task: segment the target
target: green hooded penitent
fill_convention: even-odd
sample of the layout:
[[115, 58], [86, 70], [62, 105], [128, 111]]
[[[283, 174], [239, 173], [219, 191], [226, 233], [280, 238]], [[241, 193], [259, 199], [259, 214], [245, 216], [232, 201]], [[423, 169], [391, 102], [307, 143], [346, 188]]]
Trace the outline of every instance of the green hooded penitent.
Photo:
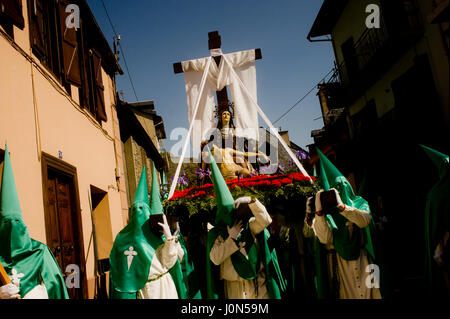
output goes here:
[[[237, 239], [247, 243], [244, 247], [247, 253], [248, 259], [239, 251], [235, 252], [231, 257], [232, 262], [235, 269], [239, 276], [247, 280], [251, 280], [257, 278], [260, 263], [263, 263], [266, 276], [266, 284], [270, 299], [280, 299], [280, 288], [283, 292], [286, 288], [286, 283], [282, 276], [275, 250], [271, 251], [268, 245], [268, 240], [270, 236], [269, 231], [266, 229], [256, 236], [259, 245], [255, 245], [252, 237], [248, 223], [244, 227], [244, 229]], [[219, 279], [219, 274], [220, 268], [212, 263], [209, 257], [212, 246], [220, 234], [225, 241], [228, 237], [227, 226], [232, 226], [234, 222], [232, 215], [234, 200], [218, 167], [214, 160], [213, 156], [209, 153], [210, 157], [212, 177], [214, 186], [217, 209], [215, 225], [207, 234], [207, 258], [206, 262], [207, 288], [207, 298], [211, 299], [224, 298], [223, 289], [224, 285]]]
[[[368, 227], [361, 229], [354, 225], [353, 235], [350, 237], [348, 228], [345, 224], [349, 221], [336, 210], [331, 215], [327, 215], [327, 219], [333, 234], [333, 244], [336, 251], [344, 260], [354, 260], [358, 258], [360, 254], [361, 245], [361, 241], [364, 243], [364, 247], [371, 258], [380, 268], [380, 277], [381, 288], [383, 292], [383, 284], [386, 278], [383, 275], [380, 250], [375, 248], [378, 246], [376, 240], [376, 231], [373, 217]], [[371, 213], [369, 205], [367, 201], [361, 197], [354, 194], [353, 190], [350, 184], [343, 175], [319, 149], [317, 150], [320, 159], [321, 173], [321, 178], [323, 182], [324, 190], [328, 190], [333, 187], [338, 191], [343, 203], [354, 208]]]
[[[163, 239], [150, 232], [149, 217], [151, 213], [148, 197], [146, 170], [144, 165], [131, 209], [131, 214], [129, 223], [116, 237], [110, 256], [110, 262], [111, 266], [110, 275], [110, 298], [117, 299], [136, 299], [138, 291], [144, 287], [147, 281], [152, 260], [156, 250], [159, 245], [163, 244]], [[152, 214], [163, 214], [162, 205], [157, 203], [157, 198], [154, 197], [152, 201], [155, 210]], [[174, 280], [177, 290], [179, 298], [185, 298], [185, 291], [181, 288], [175, 276]], [[173, 267], [170, 272], [172, 274]]]
[[[20, 294], [22, 298], [37, 285], [43, 282], [45, 285], [49, 299], [65, 299], [69, 298], [61, 271], [53, 255], [46, 245], [42, 243], [30, 238], [27, 227], [23, 219], [9, 154], [7, 145], [6, 146], [0, 194], [0, 261], [13, 282], [19, 280]], [[12, 276], [14, 271], [18, 276]]]
[[[192, 261], [189, 257], [183, 235], [180, 233], [178, 236], [178, 240], [184, 252], [184, 256], [181, 264], [178, 260], [175, 265], [171, 268], [170, 272], [176, 284], [178, 293], [181, 299], [201, 299], [201, 296], [198, 279], [194, 270], [194, 266]], [[153, 165], [151, 196], [151, 215], [163, 214], [163, 208], [160, 197], [160, 189], [156, 174], [156, 168]]]
[[441, 153], [426, 146], [420, 145], [438, 170], [439, 176], [439, 180], [431, 189], [427, 195], [425, 213], [425, 244], [426, 249], [425, 264], [425, 278], [427, 293], [431, 296], [444, 296], [448, 293], [442, 271], [438, 269], [438, 265], [433, 257], [435, 249], [444, 236], [444, 233], [450, 229], [449, 220], [449, 213], [450, 209], [449, 200], [449, 156]]
[[[150, 214], [155, 215], [164, 214], [164, 210], [161, 202], [160, 189], [155, 167], [153, 163], [152, 178], [151, 196], [150, 209]], [[179, 299], [187, 299], [187, 287], [184, 281], [184, 276], [180, 262], [177, 260], [175, 264], [169, 271], [170, 275], [171, 275], [176, 287]], [[164, 236], [162, 236], [162, 237], [164, 241]]]

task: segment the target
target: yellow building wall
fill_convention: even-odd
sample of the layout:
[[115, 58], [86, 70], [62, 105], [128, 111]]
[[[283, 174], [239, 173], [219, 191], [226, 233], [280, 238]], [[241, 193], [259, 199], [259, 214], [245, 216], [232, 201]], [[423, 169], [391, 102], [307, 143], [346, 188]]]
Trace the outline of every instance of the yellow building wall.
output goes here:
[[[28, 227], [31, 237], [46, 244], [46, 237], [40, 155], [42, 151], [58, 158], [58, 152], [62, 151], [62, 160], [77, 168], [79, 197], [89, 293], [89, 299], [94, 295], [94, 261], [93, 244], [89, 245], [92, 232], [92, 226], [90, 206], [90, 184], [108, 192], [113, 238], [123, 228], [126, 222], [124, 216], [128, 209], [126, 201], [123, 163], [117, 116], [115, 109], [115, 93], [114, 80], [103, 71], [103, 78], [105, 90], [105, 105], [108, 121], [100, 124], [85, 110], [78, 106], [78, 88], [72, 86], [72, 96], [60, 93], [30, 62], [12, 46], [4, 36], [0, 34], [0, 148], [7, 141], [11, 157], [15, 178], [24, 219]], [[14, 40], [26, 53], [30, 54], [28, 24], [23, 31], [14, 27]], [[121, 178], [117, 184], [115, 173], [116, 166], [121, 168]], [[34, 77], [35, 109], [33, 100], [32, 72]], [[27, 25], [27, 11], [24, 5], [23, 13]], [[39, 61], [33, 54], [29, 55], [40, 65]], [[66, 91], [60, 85], [60, 91]]]

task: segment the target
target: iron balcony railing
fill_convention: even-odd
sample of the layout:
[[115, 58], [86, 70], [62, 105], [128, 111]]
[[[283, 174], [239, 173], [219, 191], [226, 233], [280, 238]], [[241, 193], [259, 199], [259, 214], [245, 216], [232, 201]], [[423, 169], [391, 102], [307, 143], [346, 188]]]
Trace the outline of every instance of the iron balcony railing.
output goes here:
[[[405, 4], [405, 16], [402, 24], [394, 23], [387, 24], [383, 18], [380, 22], [380, 28], [367, 28], [353, 45], [354, 51], [354, 55], [348, 57], [338, 64], [336, 63], [330, 75], [320, 85], [332, 84], [338, 84], [341, 88], [340, 96], [330, 97], [349, 103], [359, 96], [383, 74], [417, 39], [421, 36], [423, 31], [415, 7]], [[412, 1], [404, 1], [409, 5]]]

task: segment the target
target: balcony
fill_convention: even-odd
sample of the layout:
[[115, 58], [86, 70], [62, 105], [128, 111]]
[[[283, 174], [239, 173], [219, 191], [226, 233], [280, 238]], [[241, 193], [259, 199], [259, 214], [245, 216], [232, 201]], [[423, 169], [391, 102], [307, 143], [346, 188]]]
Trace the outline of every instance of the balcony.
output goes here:
[[[344, 60], [335, 66], [330, 76], [326, 79], [322, 85], [340, 87], [340, 91], [335, 89], [335, 92], [331, 99], [338, 100], [343, 104], [348, 105], [352, 103], [377, 81], [404, 54], [423, 34], [423, 29], [414, 6], [405, 6], [401, 17], [392, 13], [380, 21], [380, 28], [366, 29], [355, 43], [346, 49], [344, 53]], [[412, 4], [408, 0], [404, 3]]]

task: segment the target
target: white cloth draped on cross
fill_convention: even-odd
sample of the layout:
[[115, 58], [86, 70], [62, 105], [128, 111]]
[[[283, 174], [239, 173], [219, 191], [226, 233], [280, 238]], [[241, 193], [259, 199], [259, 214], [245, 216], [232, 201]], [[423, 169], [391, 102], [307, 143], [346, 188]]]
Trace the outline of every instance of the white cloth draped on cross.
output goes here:
[[[236, 136], [251, 138], [258, 140], [258, 113], [269, 127], [272, 134], [276, 136], [295, 164], [305, 176], [309, 177], [309, 175], [275, 128], [257, 103], [256, 74], [254, 62], [255, 58], [255, 50], [241, 51], [222, 55], [219, 49], [211, 50], [211, 56], [223, 55], [218, 66], [212, 62], [212, 57], [208, 57], [181, 62], [185, 77], [188, 111], [190, 126], [187, 137], [191, 136], [193, 145], [200, 145], [201, 141], [209, 138], [209, 130], [216, 127], [214, 92], [222, 90], [225, 86], [229, 86], [235, 108], [235, 132]], [[189, 139], [186, 138], [169, 193], [169, 199], [174, 194], [183, 160], [185, 156]]]
[[[257, 110], [253, 107], [247, 95], [242, 89], [238, 82], [234, 78], [229, 64], [222, 58], [218, 67], [215, 63], [211, 63], [207, 74], [205, 86], [202, 92], [200, 92], [200, 84], [208, 61], [211, 57], [203, 58], [181, 62], [185, 78], [185, 84], [188, 108], [188, 113], [190, 124], [195, 120], [200, 121], [194, 125], [192, 134], [193, 145], [200, 145], [201, 141], [208, 139], [210, 130], [216, 128], [217, 122], [214, 114], [215, 108], [215, 92], [219, 91], [228, 86], [230, 90], [232, 100], [234, 104], [235, 110], [234, 122], [236, 127], [235, 133], [237, 136], [258, 139], [258, 117]], [[255, 60], [255, 50], [247, 50], [227, 54], [223, 54], [227, 59], [237, 74], [249, 91], [255, 101], [257, 101], [257, 94]], [[200, 99], [196, 116], [194, 118], [195, 104], [200, 93], [202, 93]], [[221, 54], [220, 49], [210, 52], [213, 56]], [[253, 130], [243, 130], [249, 128]]]

